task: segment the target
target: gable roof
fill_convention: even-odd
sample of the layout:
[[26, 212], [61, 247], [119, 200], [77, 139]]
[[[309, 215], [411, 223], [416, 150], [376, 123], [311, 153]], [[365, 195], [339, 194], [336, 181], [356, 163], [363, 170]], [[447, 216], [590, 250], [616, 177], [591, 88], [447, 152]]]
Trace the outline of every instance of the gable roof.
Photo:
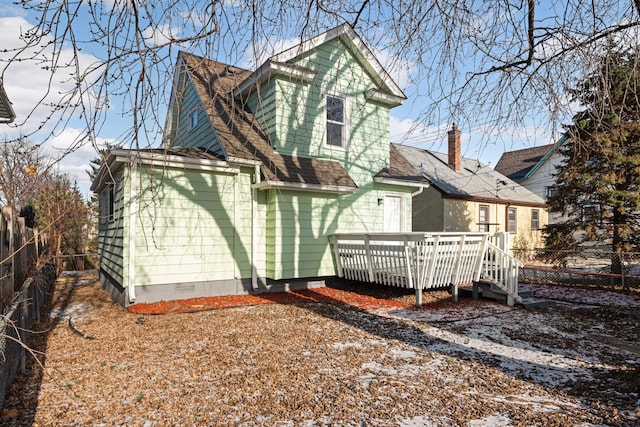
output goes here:
[[321, 45], [335, 39], [340, 39], [351, 53], [355, 56], [380, 89], [371, 90], [367, 95], [377, 100], [394, 105], [400, 105], [407, 97], [384, 68], [370, 49], [349, 24], [345, 23], [303, 42], [271, 57], [248, 78], [239, 87], [233, 94], [238, 95], [263, 77], [271, 73], [282, 73], [304, 79], [310, 79], [313, 72], [302, 67], [297, 66], [289, 63]]
[[502, 155], [495, 167], [496, 170], [513, 180], [517, 181], [526, 178], [530, 171], [536, 167], [547, 155], [554, 148], [555, 144], [549, 144], [541, 146], [507, 152]]
[[502, 155], [495, 167], [496, 170], [513, 180], [519, 182], [532, 176], [557, 150], [561, 146], [567, 141], [568, 137], [565, 133], [557, 143], [549, 144], [541, 146], [506, 152]]
[[15, 118], [15, 114], [11, 104], [5, 91], [1, 79], [0, 80], [0, 123], [11, 123]]
[[523, 206], [546, 207], [543, 199], [500, 173], [474, 159], [463, 158], [461, 170], [457, 172], [448, 165], [448, 155], [414, 147], [394, 144], [400, 153], [431, 182], [431, 186], [439, 191], [444, 197], [490, 203], [515, 204]]
[[293, 184], [298, 184], [308, 189], [342, 192], [351, 192], [358, 188], [339, 161], [298, 157], [279, 154], [274, 149], [265, 133], [251, 111], [245, 105], [233, 98], [232, 91], [252, 73], [246, 70], [184, 52], [179, 52], [179, 64], [183, 64], [198, 94], [220, 143], [226, 159], [231, 162], [251, 162], [263, 165], [263, 172], [267, 179], [267, 183], [275, 187], [282, 187]]

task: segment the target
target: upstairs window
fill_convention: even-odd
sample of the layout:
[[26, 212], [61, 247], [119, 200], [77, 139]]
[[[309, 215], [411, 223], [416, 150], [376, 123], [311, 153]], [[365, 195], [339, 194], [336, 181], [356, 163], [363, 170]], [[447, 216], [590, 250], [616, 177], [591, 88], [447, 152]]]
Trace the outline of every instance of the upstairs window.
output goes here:
[[331, 95], [326, 95], [326, 144], [333, 147], [345, 147], [345, 98]]
[[191, 110], [188, 116], [188, 129], [190, 130], [195, 128], [198, 124], [199, 112], [197, 108], [193, 108], [195, 109]]

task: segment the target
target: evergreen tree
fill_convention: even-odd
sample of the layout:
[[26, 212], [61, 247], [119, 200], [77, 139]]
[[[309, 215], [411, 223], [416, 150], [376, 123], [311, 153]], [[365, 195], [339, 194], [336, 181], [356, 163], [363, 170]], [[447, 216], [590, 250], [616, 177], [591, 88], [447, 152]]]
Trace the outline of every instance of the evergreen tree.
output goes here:
[[[559, 149], [565, 158], [556, 171], [557, 190], [550, 201], [552, 208], [562, 212], [567, 220], [547, 229], [547, 242], [549, 247], [595, 241], [609, 245], [613, 252], [611, 269], [613, 273], [622, 273], [621, 252], [639, 249], [640, 239], [640, 74], [637, 49], [620, 51], [612, 47], [600, 61], [592, 74], [581, 82], [572, 92], [574, 100], [586, 108], [574, 116], [572, 125], [567, 128], [571, 139]], [[571, 233], [570, 239], [566, 233]]]

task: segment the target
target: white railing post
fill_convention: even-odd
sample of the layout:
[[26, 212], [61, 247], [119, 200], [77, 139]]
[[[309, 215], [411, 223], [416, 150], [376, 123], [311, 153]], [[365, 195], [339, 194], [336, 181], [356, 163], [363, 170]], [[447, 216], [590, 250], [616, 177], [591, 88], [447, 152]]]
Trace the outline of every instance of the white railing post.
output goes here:
[[375, 282], [375, 276], [374, 272], [371, 252], [370, 241], [370, 235], [366, 234], [365, 234], [364, 238], [367, 268], [370, 283], [371, 282]]
[[484, 261], [486, 256], [488, 255], [487, 246], [488, 248], [489, 237], [487, 234], [482, 241], [480, 251], [476, 260], [474, 277], [473, 281], [479, 281], [482, 273]]
[[338, 248], [339, 242], [338, 237], [334, 235], [330, 236], [330, 241], [333, 246], [336, 262], [338, 277], [342, 278], [344, 274], [343, 273], [342, 260], [341, 262], [339, 247]]

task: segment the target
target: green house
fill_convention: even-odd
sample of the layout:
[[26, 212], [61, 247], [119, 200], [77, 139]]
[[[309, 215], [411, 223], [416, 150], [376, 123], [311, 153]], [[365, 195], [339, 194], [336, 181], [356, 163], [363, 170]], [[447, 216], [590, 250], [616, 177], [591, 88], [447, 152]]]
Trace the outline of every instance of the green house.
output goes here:
[[411, 196], [429, 183], [389, 142], [389, 110], [405, 101], [404, 95], [353, 28], [344, 24], [270, 58], [254, 72], [183, 52], [178, 54], [173, 87], [162, 149], [112, 150], [91, 188], [100, 196], [99, 252], [101, 281], [112, 297], [122, 305], [193, 297], [265, 292], [323, 286], [336, 275], [336, 266], [328, 237], [334, 233], [411, 231]]

